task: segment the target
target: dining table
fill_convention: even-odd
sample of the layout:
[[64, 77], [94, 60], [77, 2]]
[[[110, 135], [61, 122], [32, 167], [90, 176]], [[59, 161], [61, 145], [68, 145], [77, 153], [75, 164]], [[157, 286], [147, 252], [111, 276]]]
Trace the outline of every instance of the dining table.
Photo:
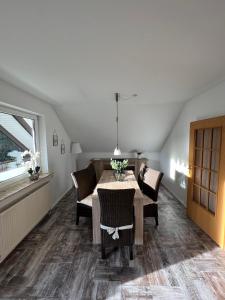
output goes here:
[[134, 241], [136, 245], [143, 245], [143, 195], [141, 190], [136, 179], [133, 170], [126, 170], [124, 173], [124, 177], [122, 181], [117, 181], [113, 170], [104, 170], [96, 187], [92, 195], [92, 212], [93, 244], [101, 244], [100, 219], [100, 204], [97, 190], [98, 188], [109, 189], [131, 189], [131, 188], [135, 189], [134, 202], [135, 229], [135, 241]]

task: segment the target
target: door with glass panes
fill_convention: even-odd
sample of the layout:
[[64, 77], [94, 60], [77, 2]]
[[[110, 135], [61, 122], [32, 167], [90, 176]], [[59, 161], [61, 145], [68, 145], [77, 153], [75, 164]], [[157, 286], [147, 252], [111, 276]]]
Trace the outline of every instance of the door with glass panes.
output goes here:
[[216, 243], [222, 247], [224, 247], [225, 224], [225, 142], [224, 138], [225, 134], [225, 117], [214, 118], [192, 122], [190, 126], [190, 138], [189, 161], [189, 166], [190, 174], [189, 175], [187, 212], [188, 216], [212, 238]]

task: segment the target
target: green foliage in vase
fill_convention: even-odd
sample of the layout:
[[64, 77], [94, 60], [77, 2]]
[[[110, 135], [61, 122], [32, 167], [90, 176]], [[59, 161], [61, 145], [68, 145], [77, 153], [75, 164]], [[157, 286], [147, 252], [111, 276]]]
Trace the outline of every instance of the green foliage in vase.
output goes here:
[[114, 171], [115, 169], [117, 173], [122, 173], [124, 169], [126, 169], [128, 165], [128, 160], [118, 161], [120, 160], [115, 160], [111, 159], [111, 166]]
[[40, 169], [40, 166], [36, 166], [35, 168], [35, 172], [36, 174], [39, 173]]
[[29, 167], [28, 172], [31, 176], [32, 175], [34, 171], [32, 170], [34, 169], [30, 168]]

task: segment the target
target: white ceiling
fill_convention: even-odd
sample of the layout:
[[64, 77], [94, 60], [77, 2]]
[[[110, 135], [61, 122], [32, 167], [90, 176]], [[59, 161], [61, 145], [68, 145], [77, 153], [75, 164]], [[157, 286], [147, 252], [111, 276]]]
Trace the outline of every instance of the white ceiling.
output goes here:
[[[87, 151], [109, 151], [114, 147], [115, 125], [115, 109], [113, 99], [113, 92], [120, 92], [123, 96], [137, 93], [138, 97], [121, 104], [123, 129], [121, 129], [121, 147], [127, 150], [138, 149], [149, 151], [159, 150], [180, 110], [183, 103], [209, 86], [225, 77], [225, 0], [88, 0], [0, 0], [0, 77], [48, 101], [55, 106], [56, 111], [73, 140], [80, 140]], [[130, 125], [133, 133], [128, 131]]]

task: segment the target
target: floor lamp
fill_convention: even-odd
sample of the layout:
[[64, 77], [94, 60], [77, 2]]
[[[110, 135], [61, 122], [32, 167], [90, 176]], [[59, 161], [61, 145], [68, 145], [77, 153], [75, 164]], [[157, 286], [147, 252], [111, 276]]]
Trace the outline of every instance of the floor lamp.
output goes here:
[[77, 171], [77, 156], [79, 153], [83, 153], [82, 152], [81, 146], [79, 142], [73, 142], [72, 145], [71, 149], [71, 153], [76, 155], [75, 160], [75, 167]]

